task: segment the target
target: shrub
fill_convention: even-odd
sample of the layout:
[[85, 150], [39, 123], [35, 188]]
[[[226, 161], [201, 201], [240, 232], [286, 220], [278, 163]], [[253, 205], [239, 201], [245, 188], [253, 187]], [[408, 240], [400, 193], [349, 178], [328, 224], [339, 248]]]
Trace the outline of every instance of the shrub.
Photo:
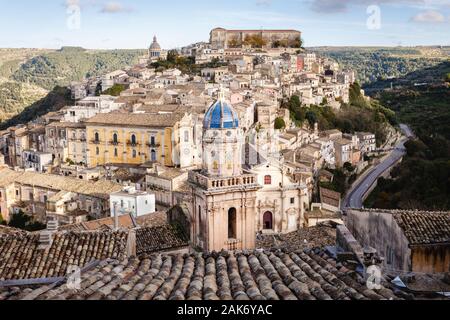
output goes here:
[[280, 130], [286, 128], [286, 124], [283, 118], [279, 117], [277, 119], [276, 117], [275, 124], [275, 128], [276, 130]]

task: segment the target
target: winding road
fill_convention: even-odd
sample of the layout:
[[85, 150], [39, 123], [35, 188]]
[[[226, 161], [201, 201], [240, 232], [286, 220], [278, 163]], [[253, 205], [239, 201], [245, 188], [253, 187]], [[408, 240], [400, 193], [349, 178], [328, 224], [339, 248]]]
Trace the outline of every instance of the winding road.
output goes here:
[[407, 138], [402, 139], [395, 147], [391, 152], [387, 158], [386, 158], [379, 164], [373, 168], [365, 175], [363, 179], [356, 184], [349, 192], [347, 196], [344, 200], [342, 206], [344, 210], [350, 208], [359, 209], [363, 207], [364, 200], [364, 196], [369, 190], [373, 184], [377, 181], [379, 177], [397, 163], [406, 153], [405, 144], [410, 138], [415, 137], [412, 131], [406, 124], [401, 124], [400, 127], [402, 131], [403, 131]]

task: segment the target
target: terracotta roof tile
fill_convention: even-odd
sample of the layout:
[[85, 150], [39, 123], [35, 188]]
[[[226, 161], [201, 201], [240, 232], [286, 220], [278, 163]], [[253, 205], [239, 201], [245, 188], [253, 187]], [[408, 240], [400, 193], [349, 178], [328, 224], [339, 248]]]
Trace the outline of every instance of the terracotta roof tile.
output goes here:
[[122, 261], [107, 260], [94, 269], [82, 274], [81, 289], [76, 291], [70, 289], [63, 283], [51, 289], [47, 286], [29, 287], [0, 287], [0, 300], [10, 299], [67, 300], [367, 300], [400, 299], [401, 295], [385, 287], [380, 290], [369, 290], [357, 274], [343, 267], [321, 250], [287, 252], [277, 251], [247, 251], [204, 254], [169, 255], [153, 254]]
[[395, 219], [407, 238], [410, 244], [427, 244], [450, 243], [450, 212], [400, 212], [393, 214]]
[[188, 247], [189, 245], [187, 238], [181, 229], [176, 226], [168, 225], [163, 225], [159, 226], [137, 229], [136, 236], [137, 254], [140, 255], [147, 253], [147, 254], [160, 251], [171, 250], [179, 248]]
[[59, 233], [54, 235], [54, 239], [52, 244], [48, 249], [40, 250], [39, 234], [12, 235], [0, 236], [0, 280], [28, 279], [58, 277], [65, 276], [68, 267], [71, 265], [82, 267], [94, 260], [104, 260], [108, 258], [124, 259], [128, 233], [124, 232], [97, 232], [95, 233]]

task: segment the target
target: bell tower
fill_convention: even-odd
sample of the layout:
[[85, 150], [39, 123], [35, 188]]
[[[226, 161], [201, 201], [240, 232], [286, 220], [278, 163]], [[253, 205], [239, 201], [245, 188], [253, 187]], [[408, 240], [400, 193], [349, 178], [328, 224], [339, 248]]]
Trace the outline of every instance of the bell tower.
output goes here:
[[203, 169], [189, 172], [189, 182], [192, 189], [193, 199], [191, 215], [191, 228], [192, 242], [207, 251], [254, 249], [256, 237], [256, 193], [260, 188], [255, 175], [245, 172], [242, 168], [241, 145], [241, 138], [242, 134], [239, 125], [238, 113], [225, 100], [223, 91], [221, 90], [217, 101], [213, 103], [205, 115], [203, 126]]

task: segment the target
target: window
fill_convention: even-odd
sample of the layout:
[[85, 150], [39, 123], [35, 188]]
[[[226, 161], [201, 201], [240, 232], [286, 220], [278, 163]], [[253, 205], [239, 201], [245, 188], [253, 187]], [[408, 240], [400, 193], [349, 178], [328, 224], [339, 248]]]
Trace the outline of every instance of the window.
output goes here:
[[264, 184], [267, 185], [271, 185], [272, 183], [272, 177], [270, 175], [266, 175], [264, 178]]
[[16, 190], [16, 197], [20, 196], [19, 195], [19, 190]]
[[116, 147], [114, 150], [114, 156], [117, 157], [118, 157], [118, 150]]
[[184, 134], [184, 142], [188, 143], [189, 141], [189, 131], [185, 131]]
[[132, 157], [135, 158], [137, 157], [137, 153], [136, 150], [133, 150], [132, 153]]
[[150, 137], [150, 142], [151, 146], [155, 146], [156, 144], [156, 140], [154, 136]]
[[100, 141], [99, 137], [99, 133], [97, 131], [95, 134], [95, 142], [99, 143], [98, 142]]
[[231, 208], [228, 213], [228, 239], [236, 239], [237, 237], [237, 212], [235, 208]]
[[34, 196], [32, 192], [30, 192], [29, 195], [29, 200], [32, 201], [34, 200]]
[[99, 147], [96, 147], [96, 155], [98, 156], [100, 154]]
[[151, 161], [155, 162], [157, 159], [157, 155], [155, 150], [151, 150]]
[[113, 136], [113, 143], [116, 144], [118, 143], [118, 137], [117, 133], [114, 133]]
[[290, 200], [290, 204], [293, 205], [295, 204], [295, 198], [291, 198]]
[[134, 134], [131, 136], [131, 143], [132, 145], [136, 145], [137, 144], [136, 141], [137, 143], [136, 136]]

